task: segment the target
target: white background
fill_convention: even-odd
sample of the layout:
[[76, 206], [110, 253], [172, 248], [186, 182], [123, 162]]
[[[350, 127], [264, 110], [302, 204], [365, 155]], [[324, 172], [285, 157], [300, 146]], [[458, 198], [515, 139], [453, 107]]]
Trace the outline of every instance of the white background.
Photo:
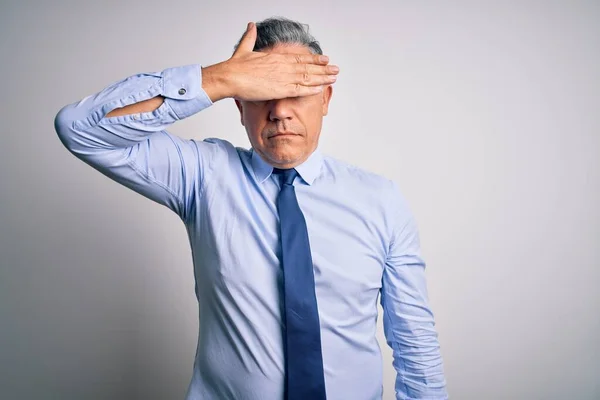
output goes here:
[[[127, 76], [191, 63], [212, 64], [227, 59], [248, 22], [279, 14], [307, 23], [327, 54], [341, 70], [321, 136], [321, 147], [326, 153], [391, 178], [398, 183], [414, 211], [420, 229], [432, 307], [435, 314], [450, 396], [455, 399], [600, 399], [600, 245], [600, 3], [593, 1], [414, 2], [295, 1], [61, 1], [1, 1], [0, 16], [1, 85], [0, 208], [0, 398], [10, 399], [182, 399], [189, 383], [198, 331], [191, 254], [184, 226], [174, 213], [103, 176], [70, 154], [61, 144], [52, 125], [58, 109]], [[171, 127], [171, 132], [187, 138], [222, 137], [244, 148], [250, 146], [231, 98]], [[392, 399], [395, 373], [380, 321], [378, 336], [385, 358], [385, 399]]]

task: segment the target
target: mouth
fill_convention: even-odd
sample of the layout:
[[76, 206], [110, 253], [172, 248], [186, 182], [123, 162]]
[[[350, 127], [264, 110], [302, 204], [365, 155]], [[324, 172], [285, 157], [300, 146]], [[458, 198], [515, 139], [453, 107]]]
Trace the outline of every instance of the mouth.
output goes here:
[[298, 136], [298, 134], [290, 132], [278, 132], [271, 136], [269, 136], [269, 138], [282, 137]]

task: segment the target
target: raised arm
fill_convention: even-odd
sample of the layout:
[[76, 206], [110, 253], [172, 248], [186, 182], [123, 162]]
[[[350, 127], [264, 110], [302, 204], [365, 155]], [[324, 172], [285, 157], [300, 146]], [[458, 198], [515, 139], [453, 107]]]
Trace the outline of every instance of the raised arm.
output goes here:
[[203, 68], [198, 64], [169, 68], [160, 72], [142, 73], [131, 76], [110, 85], [99, 92], [63, 107], [55, 117], [55, 128], [62, 143], [74, 155], [108, 177], [171, 209], [186, 220], [193, 199], [192, 194], [204, 184], [219, 156], [225, 153], [216, 139], [186, 140], [169, 133], [165, 128], [176, 121], [190, 116], [227, 97], [243, 100], [263, 100], [310, 95], [322, 90], [321, 86], [332, 82], [331, 76], [338, 73], [327, 66], [328, 60], [316, 55], [289, 55], [254, 52], [256, 29], [253, 23], [247, 29], [236, 51], [229, 60]]
[[77, 157], [110, 178], [171, 209], [182, 218], [186, 218], [190, 197], [197, 185], [202, 184], [206, 172], [218, 149], [217, 144], [207, 141], [186, 140], [169, 133], [165, 128], [176, 121], [185, 118], [210, 106], [213, 102], [202, 87], [202, 70], [199, 63], [185, 66], [170, 68], [157, 72], [136, 74], [114, 83], [94, 94], [63, 107], [55, 116], [55, 129], [61, 141], [68, 150]]
[[429, 306], [425, 273], [426, 264], [420, 253], [420, 242], [418, 228], [408, 205], [395, 184], [393, 184], [389, 213], [393, 231], [392, 238], [384, 271], [380, 300], [384, 312], [383, 319], [386, 341], [393, 351], [393, 365], [397, 373], [395, 386], [397, 400], [414, 399], [448, 399], [442, 361], [433, 314]]

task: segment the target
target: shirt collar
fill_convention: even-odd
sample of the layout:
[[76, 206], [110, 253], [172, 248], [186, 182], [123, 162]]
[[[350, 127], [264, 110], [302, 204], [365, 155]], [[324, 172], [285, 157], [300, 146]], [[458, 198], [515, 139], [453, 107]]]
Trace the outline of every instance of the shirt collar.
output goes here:
[[[307, 184], [311, 185], [318, 176], [320, 172], [323, 161], [323, 155], [317, 146], [317, 149], [301, 164], [295, 167], [296, 170], [300, 176]], [[252, 153], [251, 160], [254, 173], [258, 181], [262, 183], [272, 174], [273, 166], [266, 162], [254, 148], [252, 148]]]

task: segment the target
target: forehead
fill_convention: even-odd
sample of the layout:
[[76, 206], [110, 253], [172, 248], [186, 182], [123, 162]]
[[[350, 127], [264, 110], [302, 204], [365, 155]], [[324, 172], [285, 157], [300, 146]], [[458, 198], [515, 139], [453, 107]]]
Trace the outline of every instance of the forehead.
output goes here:
[[260, 51], [270, 53], [291, 54], [312, 54], [308, 46], [303, 45], [299, 44], [285, 43], [280, 43], [282, 44], [277, 44], [271, 48], [262, 50]]

